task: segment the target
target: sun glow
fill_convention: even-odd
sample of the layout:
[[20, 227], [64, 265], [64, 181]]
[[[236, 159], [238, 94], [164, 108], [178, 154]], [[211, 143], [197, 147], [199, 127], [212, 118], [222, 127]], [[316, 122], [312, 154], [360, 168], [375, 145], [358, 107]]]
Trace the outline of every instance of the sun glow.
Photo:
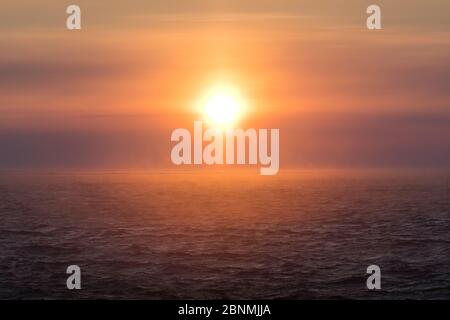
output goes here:
[[244, 102], [238, 91], [235, 89], [230, 87], [220, 86], [221, 87], [216, 87], [210, 90], [201, 103], [202, 113], [206, 121], [212, 126], [220, 128], [226, 128], [234, 126], [241, 117], [244, 111]]

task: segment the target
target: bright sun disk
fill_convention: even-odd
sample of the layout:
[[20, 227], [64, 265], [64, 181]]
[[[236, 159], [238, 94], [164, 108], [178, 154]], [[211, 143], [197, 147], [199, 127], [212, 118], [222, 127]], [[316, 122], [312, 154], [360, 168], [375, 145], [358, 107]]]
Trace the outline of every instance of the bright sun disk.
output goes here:
[[243, 102], [236, 90], [228, 88], [216, 88], [210, 92], [204, 100], [203, 105], [203, 114], [209, 123], [218, 127], [229, 127], [236, 123], [240, 117], [243, 110]]

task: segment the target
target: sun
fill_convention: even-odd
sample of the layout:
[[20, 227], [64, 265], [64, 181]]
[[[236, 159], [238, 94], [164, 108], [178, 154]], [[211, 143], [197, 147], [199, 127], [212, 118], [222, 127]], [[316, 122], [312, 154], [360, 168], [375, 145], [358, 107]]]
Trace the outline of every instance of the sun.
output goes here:
[[212, 126], [219, 128], [228, 128], [234, 126], [242, 116], [244, 109], [244, 102], [240, 94], [237, 89], [227, 86], [218, 86], [209, 90], [201, 102], [202, 109], [201, 111], [206, 121]]

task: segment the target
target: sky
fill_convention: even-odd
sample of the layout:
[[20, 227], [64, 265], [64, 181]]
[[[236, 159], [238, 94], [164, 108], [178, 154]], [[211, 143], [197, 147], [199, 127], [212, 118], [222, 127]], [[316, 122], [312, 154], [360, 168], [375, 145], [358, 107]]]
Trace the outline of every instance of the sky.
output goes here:
[[[192, 128], [192, 122], [199, 118], [195, 103], [208, 89], [218, 83], [229, 83], [238, 88], [247, 101], [249, 108], [239, 125], [244, 128], [280, 128], [281, 167], [446, 167], [450, 161], [450, 2], [445, 0], [338, 1], [318, 0], [292, 1], [244, 0], [86, 1], [21, 1], [3, 0], [0, 8], [0, 168], [133, 168], [170, 167], [171, 133], [176, 127]], [[366, 27], [366, 7], [377, 3], [382, 9], [382, 31], [369, 31]], [[71, 4], [80, 5], [82, 14], [82, 31], [66, 30], [66, 7]]]

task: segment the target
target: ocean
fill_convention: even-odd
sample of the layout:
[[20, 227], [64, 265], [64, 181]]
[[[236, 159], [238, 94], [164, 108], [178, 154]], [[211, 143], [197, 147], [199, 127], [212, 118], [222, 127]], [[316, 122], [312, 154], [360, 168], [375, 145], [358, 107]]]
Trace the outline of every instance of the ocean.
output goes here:
[[[0, 171], [0, 299], [450, 299], [450, 205], [449, 174], [441, 172], [406, 172], [307, 170], [282, 171], [276, 176], [259, 176], [258, 171], [128, 171], [67, 171], [53, 172], [31, 171]], [[381, 268], [381, 290], [367, 290], [367, 267], [374, 264]], [[81, 290], [67, 290], [68, 265], [78, 265], [81, 269]]]

